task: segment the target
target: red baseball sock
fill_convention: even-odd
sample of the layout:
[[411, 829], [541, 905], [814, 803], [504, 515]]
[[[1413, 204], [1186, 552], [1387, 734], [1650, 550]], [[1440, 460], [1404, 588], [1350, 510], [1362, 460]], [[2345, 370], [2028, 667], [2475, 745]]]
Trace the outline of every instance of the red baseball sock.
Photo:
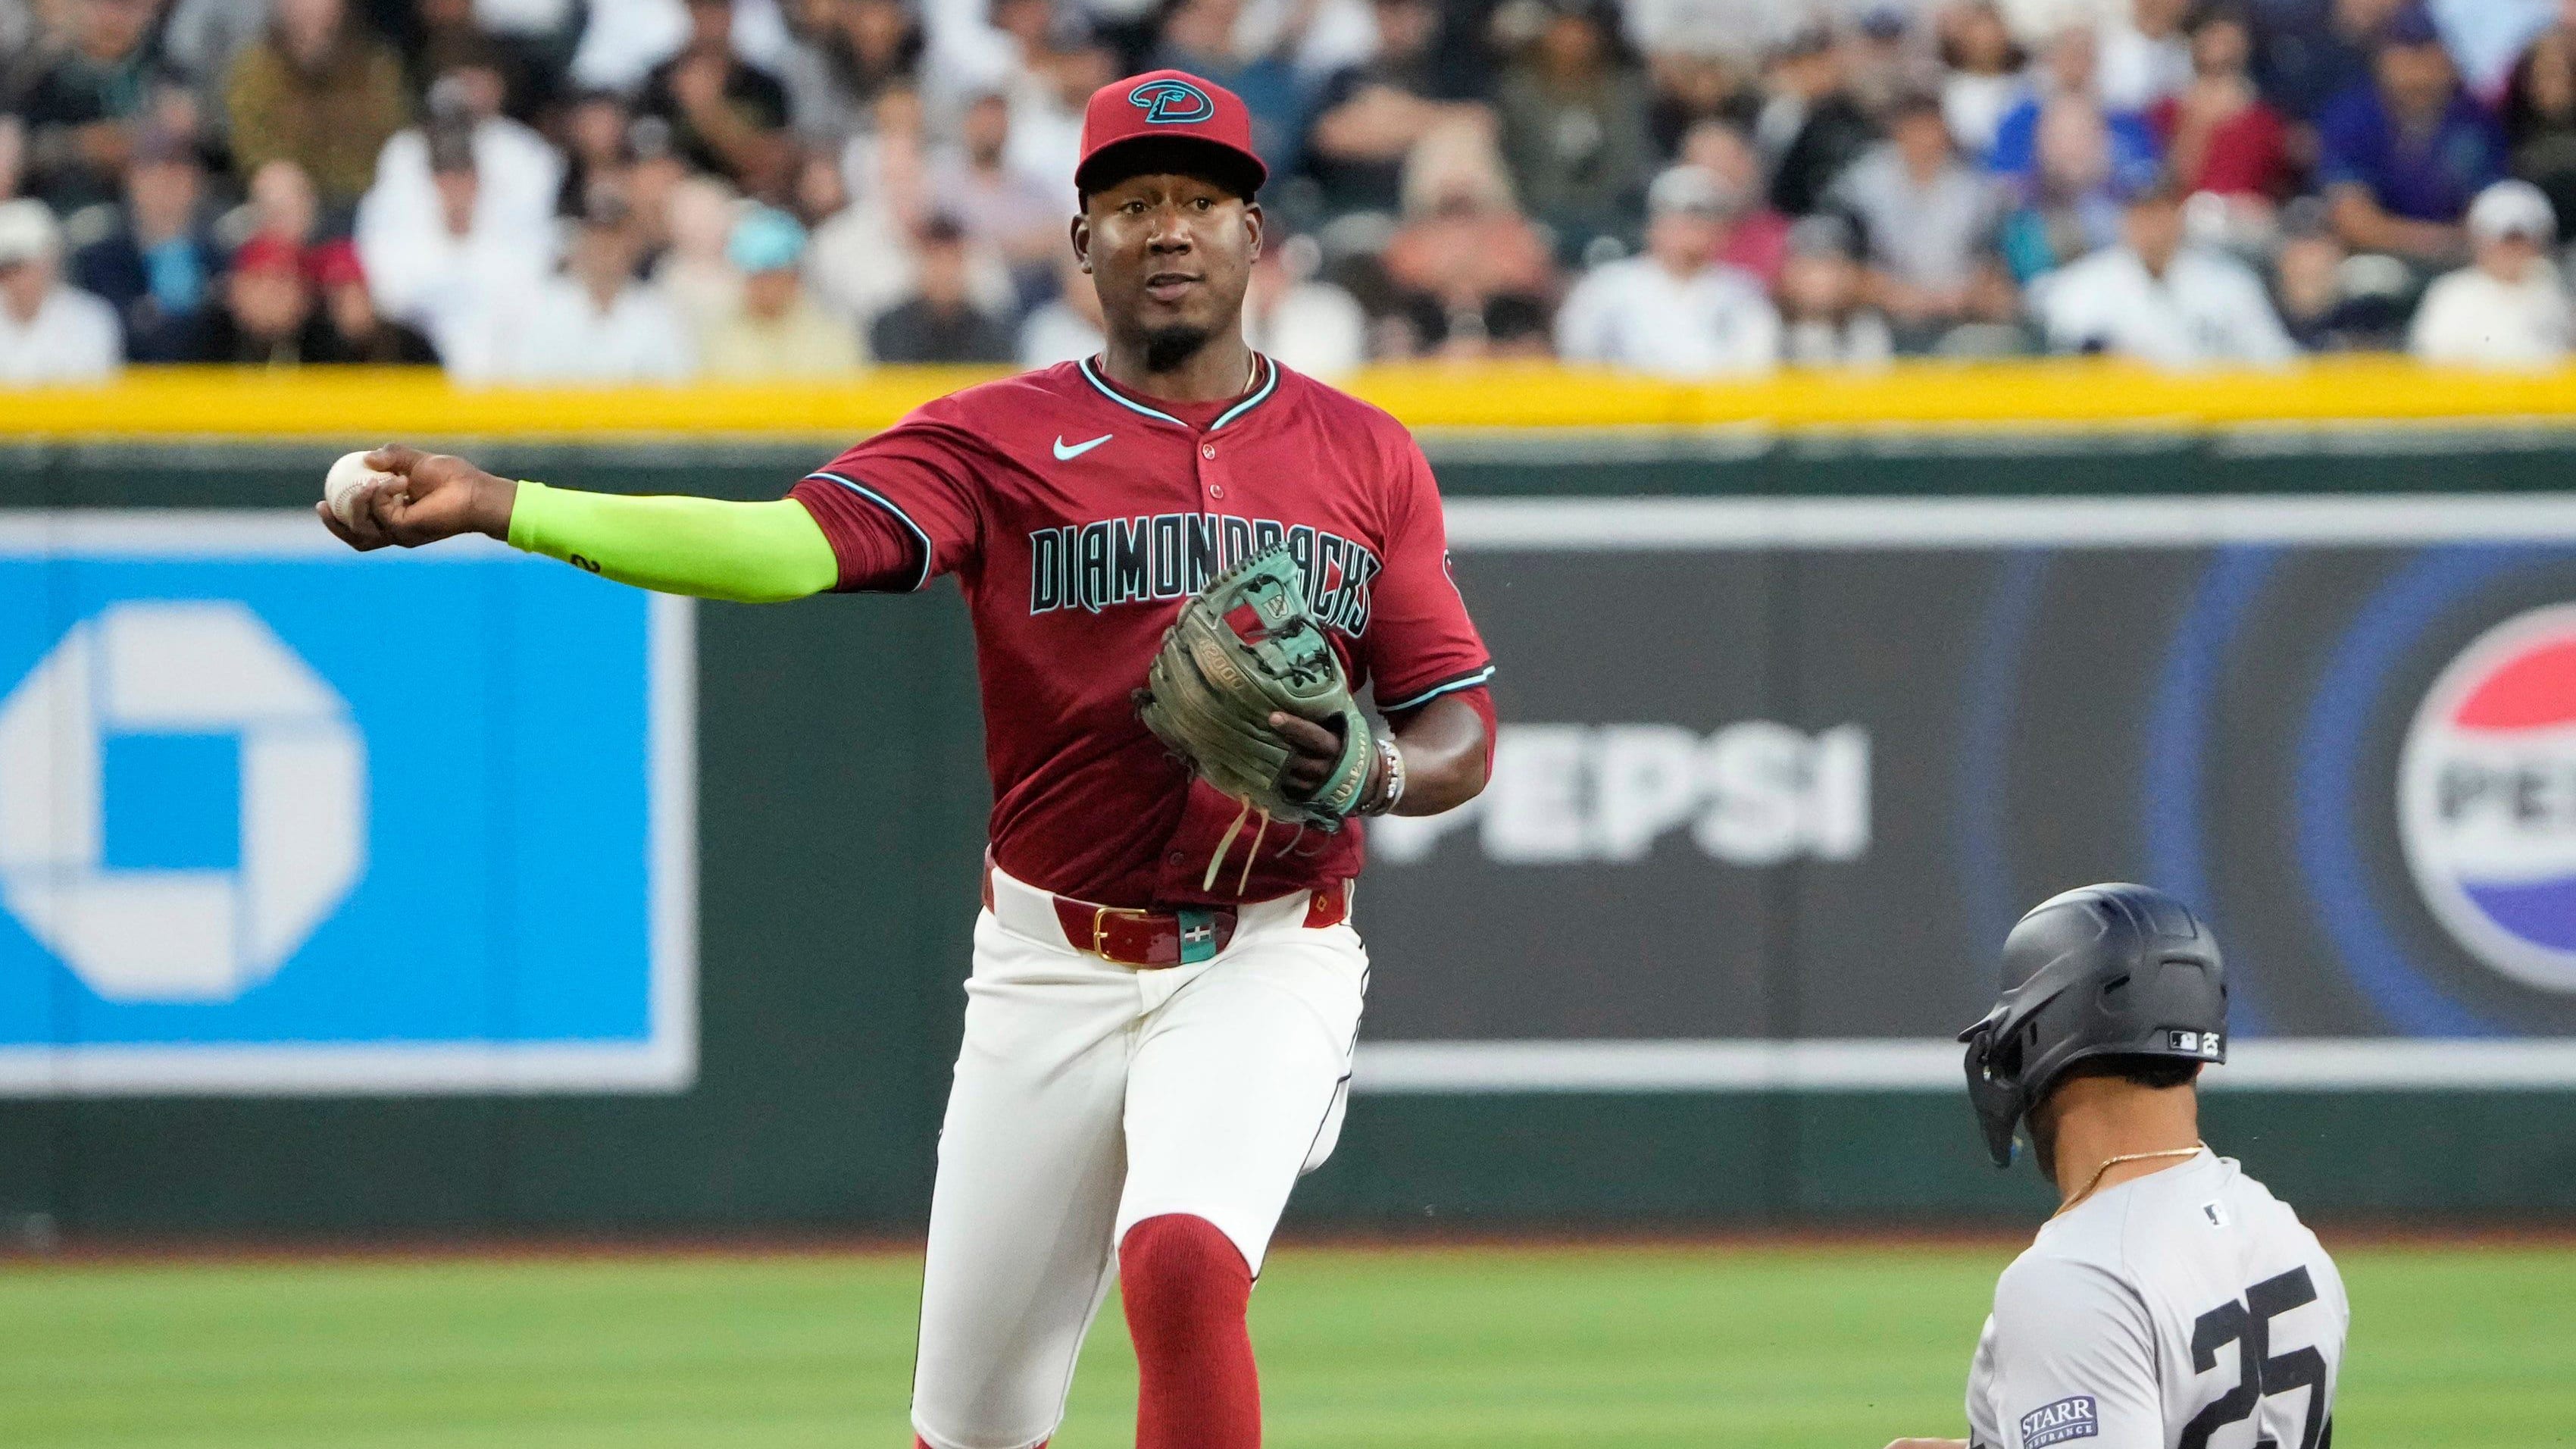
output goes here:
[[1246, 1319], [1253, 1274], [1234, 1243], [1209, 1221], [1183, 1213], [1150, 1218], [1132, 1227], [1121, 1244], [1119, 1265], [1124, 1306], [1140, 1367], [1137, 1449], [1259, 1449], [1261, 1424], [1257, 1375]]

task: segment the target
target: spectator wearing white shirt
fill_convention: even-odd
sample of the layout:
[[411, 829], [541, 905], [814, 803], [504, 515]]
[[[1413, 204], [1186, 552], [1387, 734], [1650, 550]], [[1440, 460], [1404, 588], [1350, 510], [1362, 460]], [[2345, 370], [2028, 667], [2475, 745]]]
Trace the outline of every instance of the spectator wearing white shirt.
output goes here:
[[952, 136], [967, 126], [966, 113], [988, 93], [1006, 97], [1009, 124], [1002, 162], [1008, 171], [1067, 187], [1078, 157], [1083, 116], [1090, 95], [1125, 72], [1115, 52], [1091, 42], [1090, 19], [1080, 6], [1055, 4], [1048, 0], [990, 0], [977, 24], [947, 31], [952, 43], [934, 46], [923, 70], [924, 87], [943, 135]]
[[0, 203], [0, 387], [100, 381], [112, 377], [122, 364], [121, 326], [115, 309], [102, 299], [60, 283], [63, 236], [47, 205], [30, 198]]
[[2026, 43], [2038, 43], [2076, 27], [2091, 29], [2107, 25], [2117, 20], [2127, 8], [2127, 0], [2001, 0], [2000, 7], [2013, 34]]
[[565, 51], [579, 38], [574, 28], [581, 19], [573, 0], [471, 0], [469, 10], [478, 30], [528, 48], [545, 48], [548, 52]]
[[[478, 223], [517, 237], [541, 236], [550, 231], [563, 179], [564, 158], [536, 131], [500, 113], [501, 88], [493, 72], [479, 69], [446, 75], [430, 88], [428, 106], [433, 123], [462, 128], [469, 138], [478, 190]], [[362, 248], [384, 245], [389, 234], [435, 230], [442, 204], [429, 155], [429, 126], [409, 127], [392, 135], [378, 155], [373, 183], [358, 203], [354, 230]]]
[[1640, 53], [1656, 57], [1677, 54], [1718, 58], [1747, 73], [1759, 66], [1769, 50], [1789, 38], [1789, 33], [1806, 15], [1775, 0], [1628, 0], [1618, 8], [1625, 39]]
[[2556, 240], [2557, 220], [2547, 196], [2529, 182], [2511, 179], [2490, 185], [2474, 202], [2465, 221], [2474, 251], [2474, 264], [2440, 278], [2428, 290], [2414, 319], [2409, 346], [2415, 357], [2430, 363], [2506, 369], [2547, 369], [2563, 363], [2571, 346], [2571, 307], [2568, 291], [2547, 253]]
[[[886, 167], [847, 167], [817, 156], [808, 160], [800, 175], [799, 203], [814, 223], [805, 262], [806, 278], [820, 299], [864, 330], [881, 314], [908, 299], [918, 287], [918, 264], [912, 241], [914, 208], [888, 192]], [[968, 243], [968, 291], [980, 311], [1005, 316], [1018, 300], [1008, 267], [994, 251]], [[853, 194], [851, 176], [875, 178], [877, 190]]]
[[1122, 74], [1116, 54], [1100, 44], [1076, 43], [1038, 53], [1010, 87], [1008, 136], [1004, 159], [1010, 169], [1044, 183], [1061, 177], [1067, 185], [1078, 162], [1081, 127], [1089, 96]]
[[1026, 66], [1026, 46], [1046, 28], [1052, 7], [1047, 0], [930, 0], [919, 7], [926, 45], [917, 71], [924, 97], [945, 132], [975, 95], [1006, 88]]
[[1320, 84], [1327, 76], [1368, 59], [1379, 39], [1367, 0], [1247, 0], [1239, 6], [1230, 34], [1232, 54], [1239, 56], [1277, 56], [1291, 66], [1302, 85]]
[[2473, 92], [2492, 94], [2503, 86], [2515, 62], [2527, 46], [2567, 12], [2560, 0], [2431, 0], [2427, 8], [2442, 31], [2446, 45]]
[[574, 239], [564, 273], [550, 280], [523, 309], [516, 309], [499, 330], [497, 375], [511, 381], [561, 383], [680, 382], [695, 374], [697, 361], [681, 316], [663, 296], [635, 279], [642, 245], [633, 219], [622, 201], [612, 195], [593, 198]]
[[495, 367], [492, 345], [501, 317], [538, 287], [550, 270], [555, 253], [555, 228], [550, 219], [532, 229], [515, 230], [493, 217], [484, 204], [473, 129], [467, 124], [443, 120], [426, 129], [423, 151], [437, 206], [432, 216], [419, 225], [362, 227], [354, 239], [378, 313], [427, 335], [450, 370], [468, 378], [486, 375]]
[[2113, 112], [2141, 112], [2186, 89], [2192, 82], [2193, 70], [2186, 27], [2194, 7], [2190, 0], [2130, 0], [2129, 13], [2106, 24], [2100, 33], [2098, 82], [2100, 99], [2106, 110]]
[[[643, 82], [651, 70], [687, 46], [693, 24], [685, 0], [586, 0], [584, 28], [569, 67], [571, 79], [581, 87], [630, 92]], [[774, 69], [792, 48], [793, 40], [776, 0], [741, 0], [730, 20], [730, 48], [738, 57], [764, 69]], [[492, 0], [480, 0], [477, 13], [489, 8]]]
[[2109, 353], [2172, 369], [2231, 364], [2280, 365], [2296, 355], [2296, 347], [2284, 329], [2260, 281], [2250, 269], [2220, 251], [2187, 244], [2178, 187], [2161, 182], [2142, 189], [2125, 209], [2123, 245], [2106, 248], [2045, 276], [2032, 286], [2032, 300], [2052, 348], [2062, 352]]
[[1586, 275], [1568, 296], [1558, 318], [1558, 352], [1570, 361], [1602, 363], [1680, 378], [1766, 372], [1778, 365], [1781, 322], [1758, 282], [1746, 273], [1709, 260], [1722, 243], [1728, 201], [1718, 180], [1701, 168], [1678, 165], [1657, 176], [1649, 189], [1646, 249], [1643, 255], [1604, 264]]

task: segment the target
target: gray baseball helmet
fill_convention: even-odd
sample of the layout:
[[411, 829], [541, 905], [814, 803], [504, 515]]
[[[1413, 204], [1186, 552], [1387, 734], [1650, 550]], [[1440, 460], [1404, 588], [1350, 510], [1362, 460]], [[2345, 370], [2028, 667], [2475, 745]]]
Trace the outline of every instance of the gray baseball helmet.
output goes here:
[[2023, 916], [2006, 939], [2001, 962], [2002, 995], [1988, 1015], [1962, 1032], [1968, 1092], [1993, 1160], [2001, 1168], [2013, 1162], [2016, 1130], [2066, 1070], [2082, 1060], [2105, 1056], [2160, 1057], [2207, 1063], [2225, 1062], [2226, 992], [2221, 954], [2210, 930], [2181, 902], [2155, 888], [2110, 882], [2071, 890], [2042, 903]]

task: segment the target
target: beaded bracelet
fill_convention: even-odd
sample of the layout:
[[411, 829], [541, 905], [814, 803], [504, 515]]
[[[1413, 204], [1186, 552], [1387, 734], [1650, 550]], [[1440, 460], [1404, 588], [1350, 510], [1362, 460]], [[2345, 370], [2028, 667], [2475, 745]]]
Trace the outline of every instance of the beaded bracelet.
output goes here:
[[1401, 750], [1390, 736], [1381, 734], [1375, 742], [1383, 765], [1378, 796], [1363, 813], [1373, 815], [1390, 814], [1400, 801], [1405, 789], [1405, 763]]

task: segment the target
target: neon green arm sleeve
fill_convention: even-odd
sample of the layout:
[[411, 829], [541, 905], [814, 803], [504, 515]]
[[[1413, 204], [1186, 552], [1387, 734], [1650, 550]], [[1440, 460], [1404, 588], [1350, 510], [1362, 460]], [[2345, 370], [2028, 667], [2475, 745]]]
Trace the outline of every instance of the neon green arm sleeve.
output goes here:
[[524, 480], [518, 484], [508, 530], [508, 543], [524, 551], [561, 559], [616, 581], [662, 592], [748, 603], [784, 602], [827, 591], [839, 582], [836, 556], [821, 529], [804, 506], [793, 500], [738, 502], [683, 496], [628, 496], [557, 489]]

